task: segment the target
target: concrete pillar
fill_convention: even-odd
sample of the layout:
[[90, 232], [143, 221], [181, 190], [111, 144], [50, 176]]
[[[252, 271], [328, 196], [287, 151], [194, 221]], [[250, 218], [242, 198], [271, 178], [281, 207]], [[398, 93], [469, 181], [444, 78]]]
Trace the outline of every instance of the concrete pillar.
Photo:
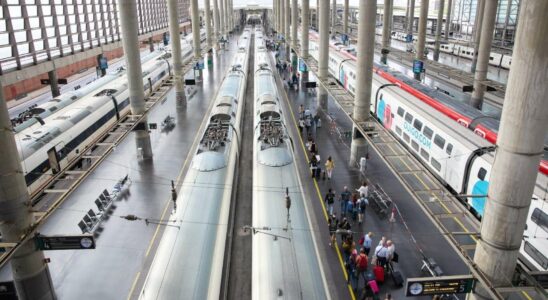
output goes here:
[[[194, 60], [197, 62], [202, 59], [201, 53], [200, 38], [200, 23], [198, 5], [198, 0], [191, 0], [190, 4], [191, 10], [192, 33], [193, 37], [193, 50]], [[198, 70], [198, 80], [202, 80], [202, 70]]]
[[441, 31], [443, 23], [443, 18], [444, 0], [440, 0], [439, 3], [439, 9], [437, 19], [436, 31], [435, 46], [433, 57], [435, 61], [439, 60], [440, 43], [441, 35]]
[[349, 0], [344, 0], [343, 17], [343, 33], [348, 35], [349, 31], [348, 27], [349, 17]]
[[[319, 47], [318, 76], [320, 80], [326, 80], [328, 75], [328, 66], [329, 44], [329, 4], [330, 4], [328, 0], [320, 1], [319, 12], [319, 36], [320, 34]], [[327, 105], [328, 95], [326, 90], [320, 85], [318, 97], [319, 107], [326, 109]]]
[[[423, 61], [424, 59], [426, 32], [426, 27], [428, 14], [428, 10], [429, 0], [421, 0], [421, 6], [419, 22], [419, 30], [417, 46], [416, 52], [415, 59], [419, 61]], [[415, 73], [414, 76], [416, 80], [421, 80], [421, 73]]]
[[[372, 91], [373, 64], [375, 43], [376, 0], [361, 0], [359, 3], [358, 40], [357, 52], [357, 80], [360, 84], [356, 85], [356, 91], [354, 103], [353, 117], [356, 122], [364, 122], [368, 120], [370, 115], [370, 107]], [[350, 164], [355, 163], [358, 159], [357, 155], [365, 144], [365, 140], [357, 138], [354, 134], [351, 146], [351, 151]], [[354, 127], [353, 132], [357, 131]]]
[[319, 17], [319, 12], [320, 4], [320, 0], [316, 0], [316, 31], [320, 32], [319, 31], [320, 24]]
[[445, 33], [444, 37], [445, 41], [448, 41], [449, 36], [451, 29], [451, 25], [452, 15], [451, 17], [452, 5], [453, 5], [452, 0], [448, 0], [448, 3], [446, 16]]
[[[291, 47], [296, 50], [297, 46], [298, 38], [297, 34], [298, 30], [298, 0], [291, 0], [291, 6], [292, 4], [291, 11]], [[296, 76], [298, 69], [298, 57], [296, 53], [291, 54], [292, 72], [293, 70], [292, 74]]]
[[277, 5], [277, 1], [275, 0], [273, 0], [272, 13], [272, 24], [271, 24], [273, 29], [277, 31], [277, 22], [276, 17], [277, 11], [276, 13]]
[[181, 43], [181, 41], [178, 17], [177, 0], [167, 0], [167, 6], [169, 22], [169, 30], [171, 38], [172, 55], [173, 63], [173, 78], [175, 85], [176, 100], [179, 105], [186, 106], [186, 99], [184, 87], [184, 75], [182, 71]]
[[[407, 31], [408, 35], [412, 35], [413, 33], [414, 16], [415, 6], [415, 0], [409, 0], [409, 18], [407, 21]], [[412, 45], [412, 40], [411, 43]]]
[[290, 30], [291, 14], [291, 9], [290, 0], [285, 0], [284, 21], [285, 40], [286, 58], [287, 61], [290, 61], [290, 52], [291, 54], [290, 48], [291, 34]]
[[56, 71], [56, 69], [53, 70], [48, 72], [48, 78], [50, 82], [50, 86], [51, 92], [53, 97], [56, 97], [60, 95], [60, 89], [58, 83], [58, 79]]
[[[335, 37], [336, 27], [335, 29], [337, 17], [336, 12], [337, 14], [337, 4], [336, 0], [332, 0], [331, 19], [331, 38], [333, 38]], [[328, 1], [330, 0], [325, 0]]]
[[210, 0], [204, 0], [204, 17], [206, 33], [206, 38], [207, 48], [210, 49], [212, 48], [212, 34], [211, 21]]
[[390, 44], [391, 30], [392, 8], [393, 0], [385, 0], [384, 3], [383, 25], [382, 38], [381, 61], [382, 64], [387, 64], [387, 57], [389, 52]]
[[[145, 113], [145, 104], [139, 46], [138, 33], [138, 22], [136, 1], [130, 0], [119, 0], [119, 9], [123, 39], [122, 39], [127, 71], [130, 100], [131, 114], [138, 115]], [[136, 144], [138, 151], [138, 155], [142, 155], [142, 159], [147, 159], [152, 158], [152, 150], [146, 117], [138, 127], [139, 129], [135, 131], [136, 140]], [[172, 36], [172, 41], [175, 39]]]
[[223, 39], [226, 39], [225, 21], [226, 15], [224, 8], [224, 0], [216, 0], [214, 1], [219, 1], [219, 12], [220, 16], [219, 18], [220, 22], [219, 23], [220, 29], [220, 34]]
[[478, 60], [479, 50], [482, 31], [483, 21], [485, 14], [484, 12], [485, 8], [486, 0], [478, 0], [477, 8], [476, 17], [474, 25], [475, 27], [474, 42], [474, 54], [471, 65], [471, 73], [475, 73]]
[[218, 4], [217, 0], [213, 0], [213, 8], [214, 28], [214, 45], [216, 50], [220, 49], [219, 48], [220, 30], [220, 17]]
[[[12, 126], [3, 92], [2, 86], [0, 83], [0, 126], [4, 130], [0, 130], [0, 174], [0, 231], [2, 235], [2, 242], [18, 242], [20, 238], [29, 228], [32, 222], [30, 200], [16, 143], [14, 133], [10, 130]], [[11, 260], [12, 274], [19, 299], [56, 299], [55, 293], [48, 267], [42, 251], [37, 251], [32, 239], [22, 245], [14, 254]]]
[[231, 16], [230, 13], [229, 4], [228, 0], [224, 0], [225, 16], [225, 25], [224, 23], [225, 29], [225, 31], [226, 33], [228, 37], [230, 33], [230, 29], [229, 24]]
[[[481, 239], [476, 249], [474, 261], [495, 288], [509, 286], [517, 260], [537, 175], [539, 163], [543, 153], [543, 146], [548, 126], [548, 87], [545, 83], [548, 76], [548, 39], [546, 39], [548, 0], [528, 0], [520, 2], [521, 8], [512, 58], [513, 62], [509, 75], [497, 142], [496, 156], [491, 171], [488, 193], [481, 229]], [[475, 293], [470, 295], [470, 299], [492, 299], [481, 286], [476, 286]], [[496, 9], [496, 0], [493, 7], [490, 0], [486, 5], [486, 13]], [[489, 27], [487, 22], [483, 27]]]
[[154, 41], [152, 37], [149, 37], [148, 40], [149, 46], [149, 50], [150, 52], [154, 52], [155, 48], [154, 50]]
[[482, 109], [483, 97], [487, 87], [482, 82], [486, 80], [488, 69], [492, 42], [495, 23], [498, 0], [485, 1], [486, 2], [485, 7], [479, 50], [477, 64], [474, 79], [474, 88], [471, 99], [471, 105], [476, 108]]
[[[301, 31], [301, 54], [304, 59], [308, 58], [309, 54], [309, 36], [308, 36], [310, 24], [310, 12], [309, 1], [306, 0], [302, 2], [302, 15], [301, 20], [302, 18]], [[303, 71], [301, 74], [301, 83], [304, 85], [308, 80], [309, 76], [308, 71]]]

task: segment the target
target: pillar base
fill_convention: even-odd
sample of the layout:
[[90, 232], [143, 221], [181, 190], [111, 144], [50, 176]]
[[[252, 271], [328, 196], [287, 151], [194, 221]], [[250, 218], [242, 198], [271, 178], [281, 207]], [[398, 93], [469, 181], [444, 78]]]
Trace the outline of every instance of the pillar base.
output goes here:
[[152, 150], [150, 138], [150, 135], [148, 131], [148, 127], [145, 120], [144, 123], [145, 130], [139, 130], [135, 131], [135, 138], [137, 151], [137, 155], [138, 159], [145, 160], [152, 159], [153, 155]]
[[323, 87], [319, 87], [318, 102], [318, 106], [325, 112], [323, 113], [327, 113], [328, 109], [328, 96], [327, 92]]
[[176, 98], [176, 104], [178, 108], [183, 108], [187, 106], [187, 102], [186, 95], [184, 89], [182, 90], [184, 91], [177, 91], [175, 92]]
[[305, 72], [301, 72], [301, 86], [303, 86], [304, 87], [309, 80], [309, 72], [307, 71], [303, 71]]
[[58, 84], [58, 79], [57, 75], [56, 70], [53, 70], [48, 72], [48, 78], [50, 82], [50, 86], [51, 92], [53, 97], [58, 97], [60, 94], [60, 90]]
[[[361, 157], [365, 157], [366, 155], [367, 144], [365, 139], [363, 138], [353, 138], [351, 144], [351, 148], [350, 157], [348, 162], [350, 167], [356, 167], [357, 165], [360, 161]], [[353, 131], [355, 130], [353, 127]]]
[[43, 252], [36, 250], [33, 240], [30, 240], [20, 247], [11, 260], [11, 264], [14, 282], [19, 299], [37, 299], [52, 300], [57, 299], [51, 279], [48, 267]]

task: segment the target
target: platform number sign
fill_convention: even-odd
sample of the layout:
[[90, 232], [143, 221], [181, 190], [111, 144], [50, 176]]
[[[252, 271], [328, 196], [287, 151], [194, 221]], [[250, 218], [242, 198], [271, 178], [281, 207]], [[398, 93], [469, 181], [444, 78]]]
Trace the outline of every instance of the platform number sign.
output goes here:
[[439, 295], [450, 294], [455, 294], [470, 293], [474, 287], [475, 279], [470, 275], [457, 275], [455, 276], [427, 277], [415, 278], [408, 278], [406, 286], [406, 296], [410, 297], [417, 296]]
[[418, 74], [422, 73], [424, 65], [424, 63], [422, 61], [418, 60], [414, 60], [413, 63], [413, 73]]

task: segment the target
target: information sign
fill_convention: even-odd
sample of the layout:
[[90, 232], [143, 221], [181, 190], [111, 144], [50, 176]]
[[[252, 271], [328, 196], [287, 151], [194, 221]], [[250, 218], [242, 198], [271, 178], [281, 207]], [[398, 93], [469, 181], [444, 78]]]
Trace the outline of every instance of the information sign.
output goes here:
[[413, 73], [418, 74], [422, 73], [424, 64], [422, 61], [418, 60], [414, 60], [413, 63]]
[[472, 275], [457, 275], [455, 276], [427, 277], [417, 278], [408, 278], [406, 284], [406, 296], [419, 296], [438, 295], [449, 294], [470, 293], [474, 286], [475, 280]]
[[99, 62], [99, 66], [101, 70], [106, 70], [108, 67], [108, 62], [106, 57], [101, 57]]
[[40, 250], [82, 250], [95, 249], [95, 241], [93, 235], [85, 235], [63, 236], [46, 236], [39, 235], [35, 236], [36, 247]]

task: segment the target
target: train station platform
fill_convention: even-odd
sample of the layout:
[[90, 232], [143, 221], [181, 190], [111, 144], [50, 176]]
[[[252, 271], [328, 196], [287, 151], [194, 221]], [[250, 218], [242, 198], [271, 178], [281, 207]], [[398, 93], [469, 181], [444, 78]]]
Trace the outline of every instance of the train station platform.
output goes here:
[[[333, 299], [362, 299], [364, 282], [360, 280], [359, 289], [353, 290], [346, 280], [348, 274], [344, 264], [340, 236], [336, 247], [329, 246], [329, 233], [327, 221], [327, 208], [324, 198], [329, 188], [333, 189], [337, 195], [334, 210], [337, 216], [341, 216], [339, 197], [345, 185], [352, 192], [359, 188], [364, 178], [357, 166], [349, 166], [350, 148], [350, 137], [344, 133], [351, 131], [352, 125], [333, 98], [329, 96], [327, 112], [318, 108], [316, 94], [302, 89], [289, 91], [286, 84], [282, 83], [283, 77], [277, 81], [280, 89], [284, 89], [284, 103], [286, 110], [291, 112], [291, 116], [286, 116], [290, 130], [294, 138], [295, 151], [305, 193], [311, 204], [314, 216], [312, 219], [319, 243], [319, 251]], [[373, 242], [375, 248], [382, 236], [394, 242], [399, 258], [399, 263], [395, 264], [396, 268], [402, 272], [405, 278], [414, 277], [432, 276], [423, 263], [429, 258], [434, 260], [445, 275], [468, 274], [468, 267], [424, 212], [417, 204], [402, 182], [395, 176], [390, 168], [371, 150], [365, 179], [370, 183], [370, 193], [376, 190], [392, 201], [398, 210], [395, 215], [395, 222], [390, 222], [390, 212], [375, 211], [372, 199], [366, 211], [364, 223], [360, 225], [349, 217], [352, 227], [354, 241], [358, 243], [360, 237], [369, 232], [374, 233]], [[297, 127], [300, 105], [313, 113], [320, 112], [322, 126], [318, 128], [312, 126], [311, 133], [316, 143], [321, 159], [320, 166], [325, 169], [324, 164], [327, 157], [331, 156], [335, 164], [332, 180], [311, 178], [309, 168], [309, 153], [305, 145], [308, 133], [304, 130], [303, 135], [299, 135]], [[381, 298], [388, 292], [395, 299], [402, 299], [405, 295], [405, 289], [394, 285], [388, 273], [385, 282], [381, 287]], [[335, 119], [336, 129], [330, 124]], [[314, 75], [310, 74], [310, 80], [315, 81]], [[369, 254], [369, 261], [373, 258], [373, 253]]]
[[[140, 292], [155, 254], [156, 249], [165, 226], [172, 226], [168, 219], [173, 208], [171, 199], [172, 180], [178, 191], [185, 175], [199, 138], [197, 134], [205, 124], [204, 117], [211, 108], [213, 97], [237, 48], [234, 37], [226, 50], [222, 50], [213, 55], [213, 64], [203, 70], [203, 80], [193, 87], [187, 86], [187, 103], [186, 108], [177, 105], [174, 88], [148, 112], [148, 122], [158, 124], [157, 129], [151, 129], [151, 139], [153, 154], [153, 160], [138, 160], [133, 132], [120, 142], [58, 207], [38, 230], [43, 235], [73, 235], [82, 233], [78, 223], [92, 208], [97, 214], [101, 209], [95, 200], [107, 190], [110, 195], [117, 193], [103, 214], [95, 224], [93, 232], [96, 242], [96, 250], [84, 250], [44, 251], [49, 261], [49, 269], [57, 296], [61, 299], [136, 299]], [[0, 271], [0, 281], [11, 281], [11, 268], [7, 263]], [[160, 125], [168, 117], [172, 117], [173, 127], [164, 127]], [[129, 179], [119, 192], [116, 185], [127, 175]], [[186, 78], [195, 78], [191, 71], [186, 74]], [[39, 202], [37, 207], [44, 205]]]

